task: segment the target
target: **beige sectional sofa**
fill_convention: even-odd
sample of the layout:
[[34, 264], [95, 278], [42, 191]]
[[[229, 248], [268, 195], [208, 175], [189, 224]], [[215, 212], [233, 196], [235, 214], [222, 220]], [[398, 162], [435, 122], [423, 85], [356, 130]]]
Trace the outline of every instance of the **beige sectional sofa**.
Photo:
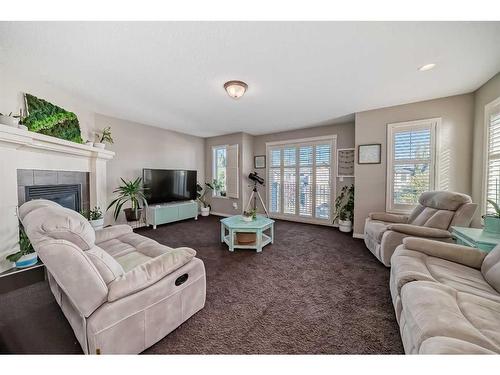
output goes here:
[[404, 347], [406, 353], [433, 354], [487, 354], [500, 353], [500, 245], [488, 253], [469, 247], [417, 238], [406, 238], [396, 250], [391, 259], [391, 268], [390, 289]]
[[391, 263], [391, 258], [397, 246], [401, 244], [404, 238], [411, 237], [427, 238], [445, 242], [452, 242], [452, 236], [450, 232], [450, 226], [468, 227], [477, 208], [468, 195], [445, 191], [430, 191], [422, 194], [419, 198], [419, 203], [409, 215], [396, 214], [384, 212], [371, 212], [365, 222], [364, 233], [364, 240], [367, 247], [385, 266], [389, 267]]
[[172, 249], [157, 242], [134, 233], [128, 225], [119, 225], [95, 231], [84, 217], [51, 201], [35, 200], [23, 204], [19, 209], [19, 215], [28, 236], [40, 258], [46, 266], [50, 287], [57, 301], [73, 329], [84, 353], [139, 353], [163, 338], [198, 311], [204, 307], [206, 291], [205, 271], [203, 262], [195, 257], [196, 252], [189, 248]]

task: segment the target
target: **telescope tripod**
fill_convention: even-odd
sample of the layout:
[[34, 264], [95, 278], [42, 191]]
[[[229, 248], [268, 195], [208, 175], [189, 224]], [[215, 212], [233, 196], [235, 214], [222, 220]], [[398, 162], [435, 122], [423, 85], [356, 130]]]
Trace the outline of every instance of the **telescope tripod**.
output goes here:
[[249, 211], [248, 210], [253, 198], [253, 209], [256, 210], [257, 201], [257, 197], [258, 197], [262, 205], [267, 217], [269, 217], [269, 214], [265, 204], [257, 188], [257, 182], [254, 182], [254, 187], [253, 185], [252, 193], [249, 198], [248, 202], [246, 206], [245, 211]]

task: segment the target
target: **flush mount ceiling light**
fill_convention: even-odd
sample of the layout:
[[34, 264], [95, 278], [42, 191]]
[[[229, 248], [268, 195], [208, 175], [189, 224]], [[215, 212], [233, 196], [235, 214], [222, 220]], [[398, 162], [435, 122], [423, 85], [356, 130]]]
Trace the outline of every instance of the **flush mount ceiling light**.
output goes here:
[[248, 88], [248, 85], [244, 82], [236, 80], [225, 82], [224, 87], [229, 96], [233, 98], [234, 99], [238, 99], [243, 96]]
[[426, 64], [418, 68], [419, 71], [427, 71], [432, 69], [437, 65], [433, 63], [429, 63], [431, 64]]

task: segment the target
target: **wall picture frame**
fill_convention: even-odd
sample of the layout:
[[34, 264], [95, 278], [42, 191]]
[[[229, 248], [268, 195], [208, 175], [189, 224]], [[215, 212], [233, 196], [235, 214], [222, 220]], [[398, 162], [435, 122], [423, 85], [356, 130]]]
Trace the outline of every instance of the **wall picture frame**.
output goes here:
[[262, 169], [266, 168], [266, 156], [264, 155], [256, 155], [258, 156], [254, 156], [254, 168], [257, 169]]
[[381, 164], [381, 146], [380, 142], [375, 144], [366, 144], [358, 146], [358, 164]]

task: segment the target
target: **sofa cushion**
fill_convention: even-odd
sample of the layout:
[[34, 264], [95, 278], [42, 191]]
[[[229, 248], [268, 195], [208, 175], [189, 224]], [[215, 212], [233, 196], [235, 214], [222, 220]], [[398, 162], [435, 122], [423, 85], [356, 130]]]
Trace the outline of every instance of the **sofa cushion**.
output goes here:
[[53, 206], [62, 207], [57, 203], [49, 200], [43, 199], [35, 199], [25, 203], [19, 207], [18, 212], [19, 219], [22, 221], [27, 214], [39, 208], [46, 207], [55, 207]]
[[94, 246], [93, 248], [85, 252], [98, 271], [102, 277], [107, 285], [125, 272], [121, 265], [112, 257], [98, 246]]
[[484, 277], [488, 283], [500, 293], [500, 245], [497, 245], [485, 258], [481, 267], [481, 271]]
[[[26, 232], [32, 243], [44, 240], [48, 238], [64, 240], [69, 241], [84, 251], [88, 250], [94, 246], [95, 240], [95, 232], [88, 220], [78, 213], [70, 209], [57, 205], [58, 206], [49, 205], [32, 210], [24, 216], [23, 222]], [[24, 205], [20, 208], [24, 208]]]
[[488, 354], [496, 354], [495, 352], [469, 342], [453, 338], [447, 337], [431, 337], [423, 342], [421, 345], [418, 353], [421, 354]]
[[402, 311], [404, 326], [400, 328], [406, 332], [406, 347], [413, 347], [418, 351], [423, 342], [432, 337], [449, 337], [467, 342], [500, 354], [500, 303], [468, 293], [459, 292], [447, 286], [433, 282], [418, 281], [405, 284], [401, 289]]
[[488, 284], [479, 270], [457, 263], [427, 255], [421, 252], [407, 249], [401, 246], [395, 252], [391, 260], [392, 269], [391, 274], [394, 280], [394, 286], [398, 292], [404, 285], [413, 281], [430, 281], [448, 286], [461, 292], [465, 292], [500, 302], [500, 294]]
[[416, 217], [412, 218], [411, 224], [419, 226], [423, 226], [433, 228], [442, 229], [447, 230], [454, 216], [454, 211], [442, 210], [437, 209], [428, 207], [425, 207]]

